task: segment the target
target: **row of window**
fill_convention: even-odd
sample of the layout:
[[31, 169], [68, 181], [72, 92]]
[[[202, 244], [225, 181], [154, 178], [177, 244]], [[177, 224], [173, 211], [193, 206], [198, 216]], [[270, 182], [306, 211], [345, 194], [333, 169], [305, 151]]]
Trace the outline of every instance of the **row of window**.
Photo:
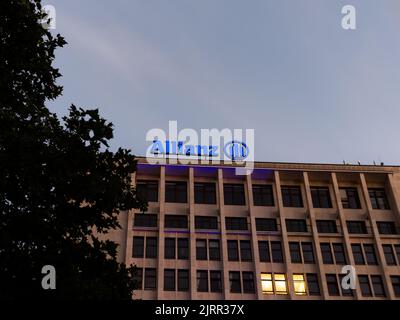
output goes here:
[[[188, 215], [164, 215], [164, 228], [179, 228], [188, 229]], [[195, 229], [218, 230], [218, 218], [214, 216], [195, 216]], [[135, 213], [134, 226], [139, 227], [157, 227], [157, 214], [149, 214]], [[248, 221], [246, 217], [225, 217], [225, 226], [226, 230], [249, 230]], [[274, 232], [278, 231], [278, 226], [276, 218], [255, 218], [256, 227], [256, 231], [263, 231]], [[306, 219], [285, 219], [287, 232], [309, 232]], [[316, 220], [318, 233], [338, 233], [336, 220]], [[359, 220], [354, 221], [346, 221], [349, 234], [367, 234], [368, 232], [365, 221]], [[397, 234], [396, 224], [391, 221], [376, 221], [378, 229], [380, 234]]]
[[[180, 203], [187, 203], [187, 183], [184, 181], [167, 181], [165, 184], [165, 202]], [[195, 183], [194, 186], [195, 204], [216, 204], [216, 183]], [[224, 183], [224, 205], [246, 205], [244, 184], [232, 184]], [[253, 199], [254, 206], [275, 206], [272, 185], [252, 185]], [[303, 201], [300, 186], [281, 186], [282, 201], [285, 207], [303, 207]], [[158, 202], [158, 181], [137, 180], [137, 188], [138, 194], [141, 198], [150, 202]], [[311, 187], [312, 204], [314, 208], [332, 208], [332, 203], [328, 187]], [[343, 208], [348, 209], [361, 209], [357, 188], [347, 188], [339, 188]], [[371, 203], [373, 209], [390, 209], [386, 194], [385, 189], [381, 188], [369, 188], [368, 190]]]

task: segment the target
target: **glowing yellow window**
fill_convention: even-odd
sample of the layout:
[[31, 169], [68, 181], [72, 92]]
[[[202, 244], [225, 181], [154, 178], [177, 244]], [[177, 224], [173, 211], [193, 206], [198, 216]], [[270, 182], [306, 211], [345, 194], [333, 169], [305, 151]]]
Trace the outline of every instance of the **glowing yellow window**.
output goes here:
[[293, 276], [294, 290], [296, 295], [305, 295], [306, 293], [306, 287], [304, 277], [304, 275], [300, 274], [293, 274]]
[[274, 274], [274, 276], [275, 290], [277, 294], [287, 294], [287, 291], [286, 278], [285, 274]]
[[262, 273], [261, 276], [262, 292], [266, 294], [273, 294], [272, 273]]

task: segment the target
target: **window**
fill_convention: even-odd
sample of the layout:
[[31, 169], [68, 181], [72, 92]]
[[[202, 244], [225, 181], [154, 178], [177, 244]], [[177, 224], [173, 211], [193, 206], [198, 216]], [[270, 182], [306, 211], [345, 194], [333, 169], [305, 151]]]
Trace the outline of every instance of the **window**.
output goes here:
[[300, 249], [300, 243], [298, 242], [289, 242], [289, 246], [291, 258], [291, 262], [294, 263], [302, 263], [302, 259]]
[[308, 263], [315, 263], [314, 255], [313, 250], [313, 246], [311, 242], [302, 242], [301, 244], [303, 256], [303, 262], [307, 264]]
[[396, 227], [394, 222], [390, 222], [378, 221], [377, 224], [378, 230], [380, 234], [397, 234], [397, 232]]
[[245, 205], [245, 200], [244, 185], [242, 184], [224, 184], [224, 204], [227, 205]]
[[199, 260], [207, 260], [207, 240], [203, 239], [197, 239], [196, 242], [196, 259]]
[[212, 230], [218, 229], [218, 222], [217, 217], [203, 216], [195, 216], [195, 228], [198, 229], [208, 229]]
[[259, 254], [260, 262], [270, 262], [271, 260], [270, 256], [269, 243], [268, 241], [258, 241]]
[[337, 230], [336, 220], [317, 220], [317, 229], [319, 233], [335, 233], [339, 232]]
[[290, 232], [306, 232], [308, 231], [307, 228], [306, 220], [302, 219], [286, 219], [286, 223], [287, 231]]
[[136, 284], [136, 288], [139, 290], [142, 290], [143, 288], [143, 269], [141, 268], [136, 268], [133, 279]]
[[169, 228], [176, 229], [174, 228], [181, 229], [187, 229], [188, 227], [188, 217], [185, 215], [165, 215], [165, 228]]
[[167, 259], [175, 259], [176, 257], [175, 249], [176, 247], [176, 242], [175, 238], [165, 238], [164, 254], [164, 258]]
[[146, 258], [156, 258], [157, 256], [157, 238], [155, 237], [147, 237], [146, 240]]
[[361, 245], [359, 244], [352, 244], [351, 246], [354, 258], [355, 264], [358, 265], [364, 265], [365, 263], [364, 257], [362, 251]]
[[303, 204], [300, 187], [296, 186], [282, 186], [281, 189], [283, 205], [285, 207], [303, 207]]
[[252, 261], [252, 254], [251, 245], [250, 241], [244, 240], [240, 240], [240, 251], [241, 261]]
[[372, 207], [374, 209], [386, 210], [390, 209], [390, 207], [387, 199], [385, 190], [381, 188], [382, 189], [376, 188], [370, 188], [368, 189]]
[[198, 204], [216, 204], [216, 188], [215, 183], [195, 183], [194, 185], [195, 199], [195, 203]]
[[238, 244], [239, 243], [235, 240], [229, 240], [227, 241], [228, 247], [228, 260], [231, 261], [239, 261]]
[[178, 259], [180, 259], [187, 260], [189, 257], [189, 240], [186, 238], [178, 238]]
[[256, 230], [259, 231], [278, 231], [277, 224], [277, 222], [275, 218], [257, 218], [255, 219], [256, 225]]
[[400, 264], [400, 245], [394, 245], [395, 250], [399, 264]]
[[361, 291], [362, 296], [372, 296], [371, 284], [370, 286], [370, 284], [368, 275], [359, 275], [358, 278]]
[[271, 244], [272, 262], [279, 263], [283, 262], [283, 258], [282, 247], [281, 242], [277, 241], [272, 241]]
[[311, 193], [313, 205], [314, 208], [332, 208], [331, 198], [330, 197], [329, 188], [327, 187], [311, 187]]
[[274, 202], [272, 186], [270, 185], [254, 185], [252, 186], [253, 194], [253, 198], [254, 206], [274, 206]]
[[304, 276], [303, 274], [293, 274], [294, 291], [296, 295], [305, 295], [306, 293], [306, 286]]
[[211, 260], [215, 260], [219, 261], [220, 259], [220, 241], [218, 240], [211, 240], [210, 238], [209, 243], [209, 259]]
[[189, 289], [189, 271], [184, 269], [180, 269], [179, 271], [178, 269], [178, 291], [188, 291]]
[[372, 275], [371, 278], [372, 285], [374, 293], [374, 295], [378, 297], [382, 297], [386, 296], [386, 295], [382, 279], [383, 278], [379, 275]]
[[372, 244], [364, 244], [363, 246], [366, 259], [368, 265], [378, 265], [377, 257], [376, 257], [374, 245]]
[[358, 195], [357, 188], [341, 188], [339, 189], [341, 198], [342, 205], [344, 209], [360, 209], [361, 207]]
[[149, 290], [156, 289], [156, 269], [154, 268], [146, 268], [145, 271], [144, 288], [145, 290]]
[[152, 227], [156, 228], [157, 226], [157, 214], [139, 213], [135, 213], [134, 224], [135, 227]]
[[307, 281], [308, 291], [309, 295], [320, 295], [320, 288], [317, 274], [310, 274], [310, 273], [306, 275]]
[[390, 276], [391, 280], [393, 288], [393, 289], [395, 296], [399, 297], [400, 295], [400, 276], [391, 276], [391, 278]]
[[261, 273], [261, 280], [262, 292], [265, 294], [273, 294], [274, 292], [273, 288], [272, 275], [271, 273]]
[[328, 289], [328, 291], [329, 295], [334, 296], [339, 296], [340, 294], [338, 285], [337, 278], [335, 274], [326, 274], [326, 278]]
[[347, 221], [347, 225], [348, 231], [350, 234], [367, 234], [367, 232], [366, 225], [364, 221]]
[[230, 288], [230, 292], [233, 293], [241, 293], [241, 285], [240, 272], [234, 271], [230, 271], [229, 274]]
[[165, 184], [165, 202], [174, 203], [186, 203], [187, 201], [187, 183], [183, 181], [167, 181]]
[[255, 291], [254, 281], [254, 277], [253, 272], [242, 272], [243, 290], [244, 293], [254, 293]]
[[149, 202], [158, 202], [158, 181], [152, 181], [138, 180], [136, 184], [136, 188], [137, 192], [139, 198]]
[[198, 270], [197, 273], [197, 291], [200, 292], [208, 292], [208, 272], [205, 270]]
[[221, 273], [220, 271], [210, 271], [210, 286], [211, 292], [222, 292], [222, 288]]
[[386, 263], [388, 265], [396, 265], [396, 261], [394, 252], [392, 246], [393, 245], [383, 245], [383, 249], [385, 257]]
[[324, 264], [332, 264], [334, 263], [330, 243], [320, 243], [321, 252]]
[[133, 249], [132, 256], [135, 258], [143, 258], [144, 256], [144, 237], [133, 237]]
[[288, 293], [287, 289], [286, 280], [286, 275], [284, 274], [274, 274], [274, 280], [275, 290], [276, 294], [286, 294]]
[[346, 265], [347, 263], [343, 245], [340, 243], [333, 243], [332, 245], [336, 264]]
[[164, 291], [175, 291], [175, 270], [173, 269], [164, 269]]
[[225, 218], [226, 226], [226, 230], [248, 230], [247, 219], [248, 218], [236, 217], [227, 217]]

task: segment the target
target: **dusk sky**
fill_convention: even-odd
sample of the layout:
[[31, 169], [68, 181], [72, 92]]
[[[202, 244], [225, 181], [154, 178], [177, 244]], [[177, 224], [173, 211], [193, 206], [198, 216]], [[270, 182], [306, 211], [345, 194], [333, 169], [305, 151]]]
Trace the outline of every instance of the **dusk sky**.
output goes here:
[[[250, 0], [124, 0], [107, 1], [101, 0], [51, 0], [44, 3], [56, 6], [56, 31], [66, 38], [68, 46], [57, 50], [55, 65], [59, 67], [63, 76], [58, 82], [64, 86], [63, 96], [49, 104], [52, 110], [63, 116], [71, 103], [84, 108], [99, 108], [102, 115], [116, 126], [112, 147], [122, 146], [131, 149], [135, 155], [144, 155], [148, 146], [145, 140], [147, 131], [153, 128], [168, 128], [168, 120], [177, 120], [179, 129], [224, 128], [249, 128], [255, 130], [255, 159], [261, 161], [340, 163], [344, 160], [353, 163], [370, 164], [374, 161], [400, 165], [400, 0]], [[341, 7], [348, 3], [356, 8], [357, 30], [344, 30], [341, 25]]]

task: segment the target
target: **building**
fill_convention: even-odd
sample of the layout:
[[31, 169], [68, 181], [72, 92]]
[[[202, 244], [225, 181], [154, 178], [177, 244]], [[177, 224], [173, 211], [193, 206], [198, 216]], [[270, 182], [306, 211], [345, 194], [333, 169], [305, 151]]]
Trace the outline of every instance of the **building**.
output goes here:
[[[120, 244], [119, 258], [127, 264], [135, 263], [139, 269], [140, 289], [134, 293], [134, 299], [261, 299], [317, 299], [400, 299], [400, 166], [273, 163], [257, 162], [253, 174], [246, 176], [236, 176], [232, 165], [151, 165], [141, 158], [132, 181], [149, 202], [148, 213], [132, 212], [120, 217], [122, 229], [111, 234], [112, 239]], [[343, 265], [353, 265], [356, 271], [356, 290], [343, 289], [341, 285], [341, 273]]]

